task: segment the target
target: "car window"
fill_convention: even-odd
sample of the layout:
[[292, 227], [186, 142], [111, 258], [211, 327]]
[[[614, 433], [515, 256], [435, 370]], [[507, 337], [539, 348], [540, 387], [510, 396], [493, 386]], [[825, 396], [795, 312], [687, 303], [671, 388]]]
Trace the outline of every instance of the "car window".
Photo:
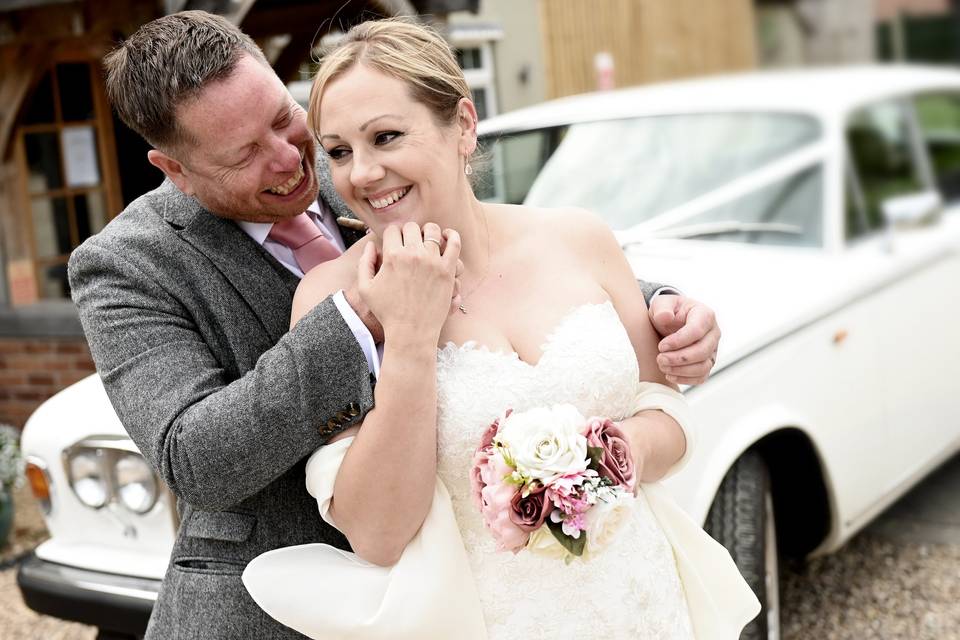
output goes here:
[[514, 204], [523, 203], [531, 186], [566, 130], [566, 127], [555, 127], [481, 139], [480, 144], [481, 148], [480, 161], [475, 163], [477, 174], [474, 184], [476, 194], [481, 200]]
[[[726, 113], [655, 116], [573, 124], [566, 128], [546, 129], [496, 138], [488, 135], [484, 148], [491, 152], [490, 174], [483, 182], [491, 186], [478, 192], [484, 198], [547, 207], [583, 207], [597, 212], [613, 229], [626, 229], [697, 197], [821, 137], [820, 123], [806, 115], [773, 113]], [[526, 198], [518, 198], [527, 189]]]
[[852, 184], [862, 193], [862, 198], [847, 198], [846, 209], [846, 233], [849, 241], [884, 227], [882, 208], [883, 201], [891, 197], [919, 192], [925, 189], [920, 169], [917, 164], [911, 142], [911, 130], [909, 115], [902, 102], [893, 101], [870, 106], [854, 113], [848, 121], [846, 135], [850, 160], [853, 169]]
[[923, 94], [915, 99], [916, 109], [922, 135], [932, 161], [934, 177], [945, 201], [960, 200], [960, 92]]
[[791, 114], [735, 113], [731, 114], [690, 114], [639, 118], [579, 124], [572, 126], [533, 184], [525, 202], [535, 206], [575, 206], [595, 210], [614, 230], [628, 229], [723, 185], [819, 138], [819, 124], [811, 118]]
[[687, 219], [676, 225], [666, 227], [654, 233], [654, 237], [691, 238], [741, 242], [769, 245], [815, 247], [822, 246], [823, 214], [823, 175], [822, 162], [754, 190], [741, 197]]

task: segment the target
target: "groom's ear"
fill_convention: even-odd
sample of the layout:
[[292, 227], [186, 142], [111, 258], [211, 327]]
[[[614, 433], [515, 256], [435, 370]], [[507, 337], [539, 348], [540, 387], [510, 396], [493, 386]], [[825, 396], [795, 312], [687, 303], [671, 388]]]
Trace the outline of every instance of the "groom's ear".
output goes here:
[[184, 166], [181, 162], [159, 150], [155, 149], [151, 149], [147, 154], [148, 160], [151, 164], [159, 169], [177, 186], [180, 191], [189, 196], [194, 196], [194, 190], [190, 178]]
[[475, 106], [472, 101], [466, 98], [461, 98], [457, 107], [457, 123], [460, 139], [460, 154], [468, 158], [474, 152], [477, 146], [477, 112]]

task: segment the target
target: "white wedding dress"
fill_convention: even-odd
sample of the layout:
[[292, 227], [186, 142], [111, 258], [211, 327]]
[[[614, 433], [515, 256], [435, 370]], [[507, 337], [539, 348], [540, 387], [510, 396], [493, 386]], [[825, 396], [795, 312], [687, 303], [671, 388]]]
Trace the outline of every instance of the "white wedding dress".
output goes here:
[[[252, 561], [243, 579], [254, 600], [276, 619], [314, 638], [473, 638], [490, 640], [627, 639], [679, 640], [738, 637], [741, 627], [757, 613], [759, 605], [725, 552], [671, 503], [658, 485], [644, 485], [628, 524], [605, 552], [587, 561], [565, 562], [525, 552], [497, 552], [471, 495], [469, 478], [473, 454], [489, 424], [509, 408], [518, 411], [564, 403], [573, 404], [585, 416], [627, 417], [656, 405], [680, 420], [688, 434], [688, 454], [692, 442], [680, 395], [664, 387], [640, 382], [634, 350], [613, 305], [585, 304], [572, 309], [544, 342], [541, 360], [534, 366], [519, 359], [516, 353], [499, 353], [468, 343], [461, 346], [450, 344], [438, 351], [438, 481], [431, 513], [395, 568], [375, 567], [324, 544], [274, 550]], [[308, 465], [307, 484], [326, 518], [337, 467], [350, 441], [344, 440], [318, 451]]]

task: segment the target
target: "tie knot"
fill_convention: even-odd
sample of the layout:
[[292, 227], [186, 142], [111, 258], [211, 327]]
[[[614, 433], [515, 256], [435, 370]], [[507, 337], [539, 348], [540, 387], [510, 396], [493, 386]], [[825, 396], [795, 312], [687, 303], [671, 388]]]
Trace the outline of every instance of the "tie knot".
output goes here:
[[290, 218], [274, 223], [268, 237], [292, 249], [296, 250], [323, 234], [307, 213], [302, 213]]

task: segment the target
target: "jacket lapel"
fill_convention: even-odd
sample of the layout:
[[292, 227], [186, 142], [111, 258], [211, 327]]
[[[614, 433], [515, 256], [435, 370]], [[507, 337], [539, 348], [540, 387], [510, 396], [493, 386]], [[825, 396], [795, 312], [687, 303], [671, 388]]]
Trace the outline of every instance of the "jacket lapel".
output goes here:
[[170, 183], [173, 192], [168, 195], [164, 218], [177, 230], [181, 238], [207, 257], [239, 294], [260, 321], [265, 331], [275, 343], [288, 331], [292, 296], [299, 282], [298, 278], [285, 268], [232, 221], [218, 217], [203, 208], [195, 199], [185, 196]]

